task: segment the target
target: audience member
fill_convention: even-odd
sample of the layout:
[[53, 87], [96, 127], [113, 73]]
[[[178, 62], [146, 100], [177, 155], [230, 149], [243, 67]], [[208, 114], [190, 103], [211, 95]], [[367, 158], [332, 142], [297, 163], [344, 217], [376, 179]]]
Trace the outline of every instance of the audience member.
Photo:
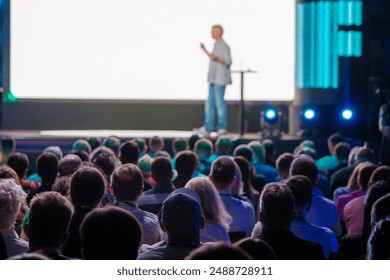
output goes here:
[[245, 237], [249, 237], [254, 226], [255, 220], [255, 216], [254, 209], [250, 202], [245, 201], [233, 197], [231, 188], [236, 180], [235, 176], [236, 166], [233, 160], [226, 156], [222, 156], [213, 162], [209, 178], [214, 184], [224, 204], [227, 211], [233, 220], [230, 226], [229, 232], [230, 240], [234, 242]]
[[25, 193], [20, 186], [16, 184], [15, 180], [11, 179], [0, 179], [0, 232], [4, 240], [6, 253], [6, 257], [11, 258], [9, 257], [27, 252], [29, 246], [27, 242], [19, 238], [17, 233], [14, 229], [14, 225], [18, 214], [21, 208], [21, 205], [26, 197]]
[[140, 254], [137, 259], [142, 260], [178, 260], [183, 259], [193, 250], [200, 246], [200, 229], [203, 227], [204, 219], [201, 213], [201, 204], [200, 199], [196, 192], [187, 188], [182, 188], [177, 190], [176, 190], [163, 202], [161, 212], [161, 219], [160, 223], [161, 227], [168, 235], [168, 242], [165, 244]]
[[219, 137], [218, 137], [215, 143], [215, 153], [212, 154], [209, 159], [210, 162], [213, 162], [221, 156], [230, 156], [231, 149], [232, 147], [232, 143], [231, 139], [227, 136], [221, 136]]
[[294, 197], [290, 189], [285, 184], [271, 183], [266, 185], [261, 195], [260, 202], [260, 212], [259, 217], [262, 227], [262, 232], [259, 237], [267, 243], [272, 248], [276, 255], [277, 259], [286, 260], [320, 260], [325, 258], [320, 244], [298, 238], [290, 231], [291, 223], [296, 219], [296, 213], [294, 205]]
[[121, 162], [121, 164], [126, 164], [128, 163], [137, 164], [139, 159], [140, 149], [138, 145], [135, 141], [127, 141], [123, 143], [122, 143], [120, 147], [120, 150], [119, 159]]
[[273, 250], [272, 249], [265, 241], [258, 238], [245, 238], [233, 244], [235, 245], [235, 246], [240, 248], [244, 251], [251, 256], [252, 259], [257, 260], [276, 260], [276, 256]]
[[283, 153], [277, 158], [276, 163], [275, 163], [278, 174], [278, 179], [277, 177], [276, 181], [283, 180], [287, 179], [289, 175], [289, 172], [291, 164], [294, 159], [294, 155], [291, 153]]
[[236, 246], [222, 242], [212, 243], [206, 244], [196, 249], [189, 254], [186, 258], [186, 260], [248, 260], [252, 259], [250, 255], [240, 248]]
[[140, 196], [139, 201], [139, 206], [142, 210], [150, 212], [157, 215], [161, 208], [163, 202], [171, 192], [172, 192], [176, 189], [172, 183], [173, 172], [170, 160], [166, 158], [162, 157], [158, 157], [153, 160], [151, 167], [151, 173], [153, 178], [156, 183], [154, 187], [150, 190], [146, 191]]
[[[82, 150], [72, 150], [67, 154], [70, 155], [75, 155], [79, 157], [82, 161], [82, 162], [86, 163], [90, 162], [89, 154], [86, 151]], [[94, 150], [95, 151], [97, 148]]]
[[68, 177], [72, 176], [81, 165], [82, 164], [82, 160], [78, 156], [74, 155], [67, 155], [61, 159], [58, 164], [58, 177], [62, 177], [66, 176]]
[[255, 156], [254, 155], [253, 165], [255, 169], [257, 174], [262, 175], [266, 178], [267, 183], [275, 181], [278, 174], [277, 173], [276, 168], [273, 167], [264, 163], [265, 157], [265, 153], [264, 146], [258, 141], [253, 141], [248, 144], [248, 145], [252, 150], [253, 151]]
[[14, 153], [8, 158], [7, 165], [10, 167], [16, 172], [18, 176], [19, 182], [25, 192], [27, 192], [31, 189], [34, 188], [39, 187], [39, 183], [35, 181], [27, 181], [27, 178], [26, 180], [29, 165], [29, 161], [28, 156], [24, 153]]
[[205, 138], [200, 138], [195, 144], [194, 151], [197, 155], [200, 162], [199, 172], [203, 174], [208, 176], [210, 172], [211, 164], [210, 157], [213, 152], [213, 145], [211, 141]]
[[151, 175], [151, 167], [153, 160], [149, 155], [144, 155], [143, 157], [139, 158], [138, 165], [142, 173], [144, 180], [144, 191], [147, 191], [151, 189], [155, 183], [155, 182]]
[[175, 188], [180, 188], [184, 187], [191, 178], [199, 177], [201, 176], [205, 177], [206, 176], [201, 174], [197, 171], [200, 165], [198, 158], [195, 152], [187, 150], [188, 151], [182, 151], [177, 154], [175, 158], [176, 166], [177, 176], [173, 182]]
[[202, 215], [204, 216], [205, 222], [204, 226], [200, 232], [200, 238], [202, 243], [208, 242], [212, 242], [221, 241], [230, 242], [228, 234], [229, 226], [232, 220], [230, 215], [228, 214], [222, 201], [212, 182], [205, 178], [194, 178], [187, 183], [186, 188], [192, 189], [199, 195], [201, 203]]
[[86, 216], [80, 227], [82, 254], [84, 259], [91, 260], [135, 260], [137, 256], [141, 238], [141, 228], [136, 218], [129, 212], [117, 207], [111, 206], [99, 209], [95, 209]]
[[[365, 196], [367, 191], [369, 187], [369, 181], [372, 174], [377, 167], [377, 166], [369, 162], [365, 162], [358, 169], [357, 181], [358, 189], [348, 194], [343, 195], [339, 196], [336, 202], [336, 205], [340, 219], [344, 221], [344, 209], [347, 204], [355, 198], [357, 198], [361, 196]], [[356, 229], [347, 233], [351, 235], [361, 233], [362, 228]], [[347, 228], [351, 231], [351, 226]]]
[[355, 164], [351, 166], [345, 167], [340, 169], [336, 172], [330, 177], [330, 184], [331, 192], [333, 193], [335, 189], [339, 187], [346, 186], [351, 175], [356, 165], [363, 162], [368, 162], [375, 163], [376, 161], [375, 151], [370, 148], [360, 148], [356, 154], [355, 159]]
[[90, 143], [86, 140], [82, 139], [78, 139], [80, 140], [77, 140], [73, 143], [72, 150], [80, 150], [85, 151], [88, 155], [91, 154], [92, 150]]
[[58, 170], [58, 158], [50, 152], [47, 152], [42, 154], [37, 158], [36, 165], [37, 172], [38, 176], [42, 179], [42, 183], [40, 187], [32, 189], [29, 192], [26, 199], [27, 203], [30, 204], [31, 199], [36, 195], [42, 192], [47, 192], [52, 190], [52, 186], [56, 178]]
[[[342, 230], [340, 221], [335, 204], [334, 202], [324, 197], [320, 191], [315, 187], [314, 187], [312, 194], [312, 202], [306, 218], [309, 223], [322, 227], [329, 228], [334, 232], [336, 236], [340, 236], [342, 234]], [[290, 176], [298, 175], [302, 175], [307, 177], [311, 181], [312, 185], [315, 186], [318, 180], [318, 169], [313, 159], [308, 156], [300, 155], [294, 159], [291, 165], [290, 170]]]
[[327, 171], [337, 166], [338, 162], [337, 158], [335, 154], [335, 146], [339, 143], [344, 141], [344, 136], [339, 133], [334, 133], [328, 137], [328, 147], [329, 155], [325, 156], [321, 158], [316, 161], [316, 164], [319, 169], [325, 170]]
[[3, 137], [2, 139], [1, 137], [0, 162], [0, 166], [7, 163], [8, 159], [16, 150], [16, 143], [15, 139], [7, 137]]
[[73, 175], [70, 184], [70, 195], [74, 210], [74, 214], [71, 220], [69, 228], [69, 236], [62, 247], [62, 253], [67, 256], [75, 258], [81, 258], [81, 242], [79, 232], [80, 226], [85, 216], [94, 209], [99, 206], [104, 195], [106, 187], [106, 182], [103, 176], [99, 170], [93, 167], [82, 167]]
[[200, 134], [192, 134], [189, 139], [188, 141], [189, 149], [193, 151], [195, 151], [194, 148], [195, 150], [195, 145], [198, 140], [203, 138], [204, 137]]
[[295, 208], [297, 212], [297, 219], [291, 223], [291, 232], [298, 237], [321, 245], [326, 259], [330, 258], [337, 252], [338, 246], [337, 240], [335, 234], [328, 228], [317, 226], [307, 222], [306, 217], [311, 206], [312, 196], [312, 191], [313, 189], [312, 184], [307, 177], [301, 175], [297, 175], [289, 178], [285, 183], [293, 193], [295, 204]]
[[335, 166], [327, 170], [327, 174], [329, 178], [330, 177], [336, 172], [339, 170], [348, 166], [348, 161], [349, 155], [351, 151], [351, 148], [349, 144], [344, 142], [338, 142], [334, 148], [334, 153], [336, 157], [338, 164]]
[[50, 259], [63, 260], [70, 258], [60, 254], [60, 247], [67, 238], [69, 225], [72, 215], [72, 206], [68, 200], [58, 193], [52, 192], [45, 192], [36, 195], [31, 202], [30, 212], [28, 222], [25, 226], [24, 230], [29, 238], [29, 253], [35, 253], [37, 252], [42, 254]]
[[136, 165], [132, 164], [125, 164], [115, 170], [111, 177], [111, 185], [116, 201], [115, 206], [119, 207], [133, 214], [140, 224], [142, 228], [141, 244], [146, 244], [151, 245], [158, 242], [162, 239], [162, 231], [161, 231], [157, 216], [151, 213], [141, 210], [138, 206], [138, 201], [143, 192], [143, 181], [142, 173]]
[[102, 142], [100, 138], [98, 137], [89, 137], [87, 140], [87, 141], [90, 145], [91, 149], [91, 153], [93, 151], [100, 146], [101, 146], [101, 142]]
[[274, 141], [270, 139], [266, 139], [262, 141], [262, 145], [264, 146], [265, 155], [264, 159], [264, 163], [269, 165], [270, 166], [275, 167], [275, 160], [276, 150], [276, 146]]
[[148, 147], [146, 143], [146, 140], [143, 138], [137, 138], [133, 140], [135, 141], [133, 142], [137, 143], [140, 152], [139, 153], [139, 158], [142, 158], [148, 151]]
[[165, 145], [165, 143], [163, 138], [159, 136], [153, 136], [149, 141], [149, 156], [153, 158], [154, 158], [156, 153], [163, 150]]
[[367, 260], [390, 260], [390, 215], [378, 222], [374, 228], [368, 241], [367, 248]]

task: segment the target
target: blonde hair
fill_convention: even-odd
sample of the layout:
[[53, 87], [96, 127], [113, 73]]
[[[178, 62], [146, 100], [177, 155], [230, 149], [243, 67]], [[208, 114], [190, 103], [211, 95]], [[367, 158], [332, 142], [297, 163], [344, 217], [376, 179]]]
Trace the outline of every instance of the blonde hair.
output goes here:
[[201, 202], [202, 213], [208, 223], [217, 223], [222, 225], [227, 230], [229, 230], [229, 226], [232, 221], [231, 216], [227, 212], [223, 203], [215, 187], [211, 181], [206, 178], [198, 178], [200, 177], [192, 179], [187, 183], [185, 187], [193, 190], [200, 196]]

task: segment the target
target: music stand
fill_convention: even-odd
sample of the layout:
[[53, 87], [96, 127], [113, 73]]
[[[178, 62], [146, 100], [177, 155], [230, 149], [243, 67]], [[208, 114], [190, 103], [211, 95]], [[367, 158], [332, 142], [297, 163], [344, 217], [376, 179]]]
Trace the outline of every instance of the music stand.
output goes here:
[[240, 115], [239, 130], [240, 136], [243, 136], [245, 132], [245, 109], [244, 90], [244, 78], [245, 74], [252, 73], [256, 73], [258, 72], [250, 69], [245, 69], [247, 70], [232, 70], [231, 73], [239, 73], [240, 75]]

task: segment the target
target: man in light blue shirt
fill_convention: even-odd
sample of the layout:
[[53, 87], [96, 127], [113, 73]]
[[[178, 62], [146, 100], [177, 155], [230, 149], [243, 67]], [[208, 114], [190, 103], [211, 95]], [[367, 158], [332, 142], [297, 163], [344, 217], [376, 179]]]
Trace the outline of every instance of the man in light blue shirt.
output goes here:
[[208, 78], [209, 86], [209, 93], [208, 98], [205, 103], [205, 119], [204, 126], [196, 130], [203, 134], [208, 134], [214, 130], [215, 108], [218, 116], [218, 126], [217, 124], [218, 135], [226, 134], [227, 120], [227, 104], [224, 98], [225, 89], [226, 85], [231, 84], [230, 67], [232, 63], [230, 52], [230, 48], [222, 38], [223, 33], [223, 29], [221, 25], [214, 25], [212, 28], [212, 38], [216, 41], [212, 52], [208, 52], [203, 43], [201, 43], [201, 47], [210, 59]]

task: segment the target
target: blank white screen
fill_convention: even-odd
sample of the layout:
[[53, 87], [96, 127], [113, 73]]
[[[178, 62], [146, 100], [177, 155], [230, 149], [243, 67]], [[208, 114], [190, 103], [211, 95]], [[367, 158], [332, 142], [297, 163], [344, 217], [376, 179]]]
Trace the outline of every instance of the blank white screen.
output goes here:
[[[286, 0], [111, 0], [11, 0], [11, 44], [10, 91], [19, 98], [77, 99], [141, 99], [198, 100], [206, 98], [208, 87], [207, 81], [208, 59], [199, 46], [202, 41], [210, 51], [214, 43], [211, 37], [211, 26], [218, 23], [225, 27], [224, 39], [230, 45], [233, 62], [231, 70], [251, 69], [259, 72], [255, 74], [247, 74], [245, 80], [245, 100], [292, 100], [294, 95], [295, 59], [295, 1]], [[232, 74], [233, 84], [226, 88], [226, 100], [239, 100], [240, 80], [238, 74]]]

